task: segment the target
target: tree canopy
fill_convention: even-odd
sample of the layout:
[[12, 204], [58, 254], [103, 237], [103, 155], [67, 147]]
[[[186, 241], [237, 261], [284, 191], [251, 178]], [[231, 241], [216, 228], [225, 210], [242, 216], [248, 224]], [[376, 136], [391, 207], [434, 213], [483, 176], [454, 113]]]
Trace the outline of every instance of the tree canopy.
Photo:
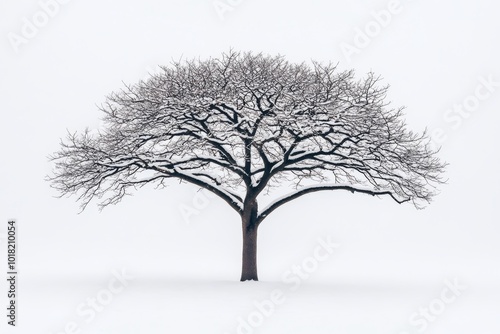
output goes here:
[[274, 186], [287, 186], [293, 189], [289, 195], [278, 199], [258, 213], [259, 222], [279, 206], [306, 193], [324, 190], [345, 190], [375, 195], [387, 195], [399, 203], [411, 201], [419, 208], [435, 195], [435, 185], [440, 183], [444, 165], [429, 146], [427, 136], [408, 130], [403, 119], [402, 108], [393, 108], [385, 101], [388, 87], [379, 85], [380, 78], [371, 73], [357, 81], [353, 71], [339, 71], [335, 65], [315, 62], [296, 64], [286, 61], [284, 57], [231, 51], [219, 58], [175, 62], [147, 80], [138, 82], [108, 96], [101, 108], [104, 113], [104, 128], [95, 133], [89, 130], [79, 134], [70, 134], [62, 144], [61, 150], [53, 155], [56, 170], [51, 178], [53, 186], [63, 194], [77, 194], [83, 209], [93, 198], [99, 198], [101, 207], [118, 202], [132, 189], [151, 182], [164, 187], [168, 179], [175, 178], [207, 189], [226, 201], [239, 214], [243, 213], [248, 193], [255, 197], [262, 193], [270, 193]]

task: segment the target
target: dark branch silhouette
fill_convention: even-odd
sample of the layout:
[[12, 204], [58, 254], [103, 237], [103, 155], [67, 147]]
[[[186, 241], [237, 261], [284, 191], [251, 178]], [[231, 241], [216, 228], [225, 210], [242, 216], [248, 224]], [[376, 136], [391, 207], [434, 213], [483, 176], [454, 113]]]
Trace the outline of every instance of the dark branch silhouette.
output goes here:
[[[411, 202], [418, 208], [429, 202], [435, 193], [445, 166], [430, 147], [426, 134], [417, 134], [407, 129], [402, 117], [402, 108], [394, 109], [385, 101], [388, 87], [379, 85], [380, 78], [371, 73], [361, 80], [356, 80], [353, 71], [339, 71], [333, 64], [291, 64], [282, 57], [231, 51], [217, 59], [177, 62], [150, 78], [111, 94], [101, 108], [104, 113], [104, 129], [97, 133], [69, 134], [60, 151], [54, 154], [55, 172], [49, 179], [61, 194], [77, 194], [83, 210], [96, 197], [101, 208], [119, 202], [129, 191], [150, 183], [165, 187], [170, 179], [177, 179], [207, 189], [222, 199], [241, 216], [243, 231], [243, 261], [242, 280], [257, 280], [256, 257], [257, 226], [275, 210], [288, 202], [311, 192], [341, 190], [377, 196], [388, 196], [398, 203]], [[292, 193], [276, 200], [263, 210], [258, 207], [259, 196], [272, 195], [273, 188], [279, 186], [295, 189]]]

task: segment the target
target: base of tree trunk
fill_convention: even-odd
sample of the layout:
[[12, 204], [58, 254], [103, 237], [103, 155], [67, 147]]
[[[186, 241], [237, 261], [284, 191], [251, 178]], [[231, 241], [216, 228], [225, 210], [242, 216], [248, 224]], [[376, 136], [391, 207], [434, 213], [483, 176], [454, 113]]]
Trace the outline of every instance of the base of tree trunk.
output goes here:
[[242, 272], [240, 281], [250, 281], [248, 280], [258, 281], [257, 268], [257, 226], [243, 226], [243, 242], [242, 265]]

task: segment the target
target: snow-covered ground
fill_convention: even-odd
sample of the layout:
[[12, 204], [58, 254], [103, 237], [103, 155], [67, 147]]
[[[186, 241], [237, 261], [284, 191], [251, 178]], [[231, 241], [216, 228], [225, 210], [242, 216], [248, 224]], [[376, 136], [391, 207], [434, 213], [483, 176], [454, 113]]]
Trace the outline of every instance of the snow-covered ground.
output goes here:
[[[166, 277], [134, 277], [123, 290], [108, 298], [107, 287], [112, 275], [108, 278], [62, 279], [27, 281], [22, 282], [21, 312], [18, 331], [24, 333], [80, 333], [206, 333], [210, 334], [257, 333], [363, 333], [384, 334], [429, 333], [498, 333], [500, 329], [498, 318], [500, 291], [497, 285], [468, 286], [459, 296], [443, 282], [401, 282], [394, 280], [376, 281], [345, 278], [313, 283], [305, 282], [296, 290], [291, 290], [291, 285], [278, 282], [250, 282], [244, 283], [219, 280], [173, 280]], [[447, 291], [445, 295], [446, 302], [441, 299], [443, 290]]]

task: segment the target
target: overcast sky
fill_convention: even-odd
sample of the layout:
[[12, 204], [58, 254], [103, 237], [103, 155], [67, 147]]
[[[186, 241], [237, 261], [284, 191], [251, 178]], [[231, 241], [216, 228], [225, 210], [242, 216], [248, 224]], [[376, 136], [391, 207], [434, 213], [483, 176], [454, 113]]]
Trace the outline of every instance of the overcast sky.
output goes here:
[[495, 281], [500, 277], [500, 228], [498, 210], [500, 182], [498, 176], [498, 135], [500, 92], [499, 4], [488, 0], [466, 1], [304, 1], [222, 0], [142, 1], [76, 0], [47, 5], [34, 1], [2, 1], [0, 5], [0, 89], [2, 117], [0, 124], [2, 163], [0, 167], [0, 223], [15, 217], [20, 226], [22, 272], [28, 280], [55, 275], [91, 275], [124, 265], [143, 275], [238, 279], [240, 267], [240, 219], [221, 201], [211, 200], [186, 221], [179, 209], [193, 205], [196, 188], [179, 184], [160, 191], [145, 188], [99, 214], [94, 203], [81, 215], [74, 197], [59, 199], [43, 178], [53, 169], [46, 157], [58, 149], [59, 141], [69, 131], [100, 127], [98, 107], [108, 93], [144, 78], [159, 65], [168, 65], [171, 60], [215, 56], [230, 49], [279, 54], [294, 62], [315, 60], [338, 63], [341, 69], [354, 68], [359, 77], [372, 70], [391, 85], [389, 97], [395, 107], [405, 105], [408, 127], [420, 133], [427, 127], [442, 148], [440, 156], [450, 164], [446, 176], [450, 181], [431, 205], [421, 211], [383, 199], [338, 192], [311, 195], [280, 209], [261, 226], [259, 246], [259, 269], [263, 280], [276, 280], [303, 247], [312, 243], [318, 235], [329, 233], [345, 244], [343, 256], [317, 279], [333, 275], [387, 277], [410, 281], [416, 277], [435, 279], [457, 275], [470, 282]]

